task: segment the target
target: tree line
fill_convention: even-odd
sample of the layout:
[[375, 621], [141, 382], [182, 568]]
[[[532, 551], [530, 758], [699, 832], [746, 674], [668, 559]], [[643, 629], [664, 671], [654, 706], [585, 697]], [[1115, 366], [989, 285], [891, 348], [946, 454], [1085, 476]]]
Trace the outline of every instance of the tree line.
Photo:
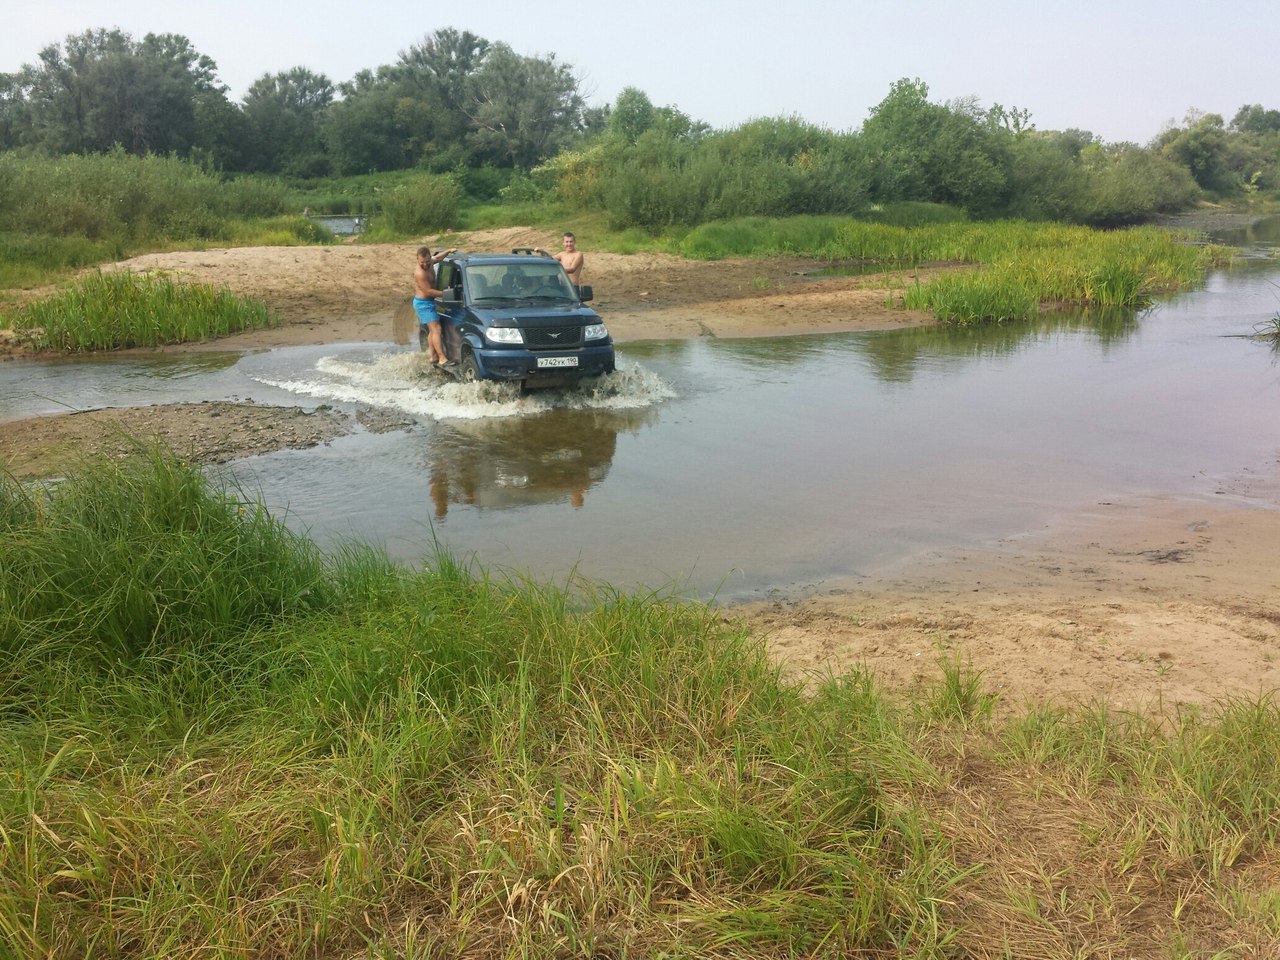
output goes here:
[[174, 154], [232, 172], [257, 172], [309, 177], [414, 168], [443, 171], [462, 165], [525, 169], [552, 155], [586, 133], [600, 112], [587, 109], [572, 69], [551, 57], [528, 57], [467, 32], [442, 28], [402, 53], [394, 64], [360, 72], [350, 81], [335, 85], [329, 77], [301, 66], [257, 78], [240, 103], [230, 102], [214, 61], [196, 51], [184, 36], [148, 34], [139, 42], [120, 30], [96, 29], [43, 48], [37, 61], [12, 74], [0, 74], [0, 147], [46, 154], [105, 152], [118, 144], [129, 154]]
[[339, 84], [303, 66], [258, 78], [239, 103], [230, 102], [214, 62], [177, 34], [147, 34], [140, 42], [120, 30], [90, 30], [44, 48], [35, 62], [0, 77], [0, 150], [38, 156], [110, 153], [175, 156], [222, 174], [253, 173], [309, 178], [414, 169], [458, 177], [476, 199], [551, 197], [574, 208], [604, 210], [614, 225], [659, 228], [736, 216], [864, 212], [878, 204], [920, 200], [955, 207], [974, 217], [1023, 217], [1105, 225], [1132, 223], [1183, 207], [1206, 194], [1221, 197], [1280, 191], [1280, 110], [1243, 105], [1229, 123], [1221, 115], [1192, 113], [1148, 144], [1105, 143], [1086, 130], [1039, 131], [1026, 109], [981, 106], [972, 98], [935, 103], [921, 80], [900, 79], [856, 131], [835, 132], [794, 117], [763, 118], [718, 131], [672, 107], [656, 105], [638, 88], [627, 88], [608, 107], [588, 107], [571, 66], [555, 58], [524, 56], [505, 44], [448, 28], [435, 31], [385, 64]]

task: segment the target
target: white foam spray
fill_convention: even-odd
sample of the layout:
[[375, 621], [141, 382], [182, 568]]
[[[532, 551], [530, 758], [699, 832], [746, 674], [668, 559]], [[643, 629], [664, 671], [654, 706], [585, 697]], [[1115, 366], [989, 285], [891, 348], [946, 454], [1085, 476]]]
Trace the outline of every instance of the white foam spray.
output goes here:
[[339, 355], [323, 357], [303, 376], [286, 379], [258, 378], [261, 382], [289, 392], [321, 400], [367, 404], [435, 420], [472, 420], [524, 416], [554, 409], [609, 410], [643, 409], [675, 396], [674, 390], [656, 374], [637, 364], [622, 364], [614, 373], [584, 380], [576, 390], [550, 389], [521, 393], [517, 385], [486, 381], [462, 383], [431, 366], [425, 354], [404, 352], [359, 359]]

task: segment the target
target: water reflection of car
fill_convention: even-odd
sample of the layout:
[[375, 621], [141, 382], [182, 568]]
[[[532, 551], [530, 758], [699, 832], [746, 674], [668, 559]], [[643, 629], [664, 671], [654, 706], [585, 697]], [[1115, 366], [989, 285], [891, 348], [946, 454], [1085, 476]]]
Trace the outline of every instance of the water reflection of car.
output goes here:
[[505, 509], [538, 503], [569, 502], [575, 509], [583, 506], [588, 490], [606, 477], [613, 460], [619, 432], [637, 429], [651, 417], [651, 411], [603, 411], [558, 409], [532, 416], [450, 422], [439, 426], [430, 443], [430, 489], [436, 517], [443, 520], [451, 505], [465, 504], [483, 509]]
[[543, 251], [519, 248], [510, 254], [452, 254], [438, 265], [437, 285], [443, 293], [437, 302], [447, 354], [454, 364], [450, 369], [461, 381], [488, 380], [515, 381], [526, 387], [575, 385], [579, 379], [612, 372], [615, 367], [614, 345], [603, 321], [586, 303], [592, 299], [592, 287], [572, 285], [559, 262]]

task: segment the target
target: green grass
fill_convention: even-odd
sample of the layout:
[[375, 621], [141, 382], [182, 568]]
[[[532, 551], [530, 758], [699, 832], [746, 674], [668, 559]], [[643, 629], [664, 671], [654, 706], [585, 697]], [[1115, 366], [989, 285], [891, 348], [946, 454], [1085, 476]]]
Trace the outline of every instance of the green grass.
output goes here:
[[706, 224], [692, 229], [668, 246], [680, 254], [697, 259], [788, 255], [916, 268], [933, 265], [972, 268], [943, 271], [901, 289], [899, 302], [909, 308], [928, 311], [944, 322], [969, 323], [987, 320], [1027, 320], [1044, 307], [1068, 304], [1098, 306], [1135, 306], [1145, 304], [1152, 295], [1200, 283], [1208, 269], [1230, 257], [1224, 248], [1186, 243], [1186, 237], [1155, 227], [1104, 232], [1084, 227], [1014, 221], [971, 223], [939, 217], [932, 221], [917, 216], [918, 225], [908, 226], [839, 217], [750, 218]]
[[1259, 339], [1270, 344], [1280, 347], [1280, 311], [1277, 314], [1257, 325], [1255, 332], [1255, 336]]
[[864, 672], [792, 682], [771, 663], [764, 642], [710, 607], [578, 581], [562, 587], [494, 579], [443, 554], [410, 571], [354, 543], [328, 556], [278, 523], [239, 489], [222, 487], [163, 451], [143, 449], [127, 463], [87, 462], [63, 483], [31, 487], [0, 481], [0, 952], [7, 956], [732, 957], [1073, 957], [1086, 942], [1095, 955], [1206, 956], [1244, 942], [1266, 956], [1280, 944], [1268, 878], [1280, 860], [1280, 711], [1271, 699], [1226, 703], [1217, 710], [1150, 718], [1095, 709], [1034, 707], [996, 717], [996, 699], [959, 659], [942, 663], [938, 680], [899, 700]]
[[27, 304], [14, 313], [14, 327], [34, 349], [67, 353], [207, 340], [245, 330], [274, 326], [279, 321], [265, 305], [210, 285], [180, 282], [163, 275], [134, 274], [122, 270], [89, 274], [50, 297]]

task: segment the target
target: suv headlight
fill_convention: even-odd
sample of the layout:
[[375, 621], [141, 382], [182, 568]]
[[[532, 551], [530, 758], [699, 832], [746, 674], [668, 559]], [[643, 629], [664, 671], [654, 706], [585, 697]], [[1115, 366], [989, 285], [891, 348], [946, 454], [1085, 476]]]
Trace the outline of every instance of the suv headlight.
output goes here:
[[607, 326], [603, 323], [587, 325], [584, 329], [584, 339], [588, 341], [603, 339], [608, 337]]
[[520, 344], [524, 342], [521, 329], [512, 327], [493, 327], [486, 331], [486, 337], [490, 342], [498, 344]]

